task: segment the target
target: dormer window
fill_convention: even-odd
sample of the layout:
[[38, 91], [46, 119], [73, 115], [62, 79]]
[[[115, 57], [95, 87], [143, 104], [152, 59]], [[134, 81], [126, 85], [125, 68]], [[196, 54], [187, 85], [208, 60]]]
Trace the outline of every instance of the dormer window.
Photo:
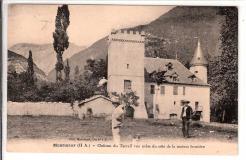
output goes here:
[[172, 74], [173, 75], [169, 77], [172, 79], [175, 83], [175, 81], [179, 81], [179, 76], [176, 72]]
[[190, 78], [192, 82], [194, 82], [198, 79], [197, 78], [194, 74], [188, 77], [189, 78]]
[[173, 81], [179, 81], [179, 78], [177, 77], [173, 77]]
[[168, 64], [166, 64], [168, 70], [172, 70], [173, 69], [173, 65], [170, 61]]

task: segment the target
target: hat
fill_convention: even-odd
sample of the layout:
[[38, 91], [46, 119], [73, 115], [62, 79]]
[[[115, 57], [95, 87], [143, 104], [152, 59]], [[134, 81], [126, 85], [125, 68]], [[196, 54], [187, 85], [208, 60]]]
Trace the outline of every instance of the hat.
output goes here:
[[190, 103], [190, 101], [186, 100], [181, 100], [181, 103]]

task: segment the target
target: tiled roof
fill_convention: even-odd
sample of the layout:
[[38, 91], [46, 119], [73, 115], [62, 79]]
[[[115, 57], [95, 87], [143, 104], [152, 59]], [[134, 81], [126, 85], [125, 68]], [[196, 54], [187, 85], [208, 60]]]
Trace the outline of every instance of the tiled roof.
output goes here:
[[113, 101], [109, 98], [102, 95], [97, 95], [93, 96], [89, 98], [82, 101], [80, 101], [78, 105], [80, 106], [84, 105], [84, 104], [96, 99], [101, 98], [105, 99], [112, 102]]
[[[172, 66], [173, 69], [167, 71], [165, 75], [165, 76], [169, 76], [173, 74], [177, 74], [178, 76], [177, 80], [175, 81], [169, 77], [166, 78], [167, 82], [164, 83], [168, 83], [184, 84], [197, 85], [203, 85], [207, 86], [209, 85], [201, 80], [202, 79], [196, 78], [196, 80], [192, 80], [192, 78], [194, 74], [189, 70], [181, 63], [178, 60], [174, 59], [153, 58], [145, 57], [144, 61], [145, 69], [148, 73], [152, 73], [152, 72], [160, 70], [160, 68], [164, 68], [168, 63], [170, 63], [174, 66]], [[152, 81], [147, 77], [145, 77], [145, 81], [148, 82]]]
[[204, 56], [200, 45], [200, 41], [198, 39], [198, 43], [193, 57], [190, 63], [192, 65], [190, 66], [203, 65], [208, 65], [208, 61], [207, 60]]

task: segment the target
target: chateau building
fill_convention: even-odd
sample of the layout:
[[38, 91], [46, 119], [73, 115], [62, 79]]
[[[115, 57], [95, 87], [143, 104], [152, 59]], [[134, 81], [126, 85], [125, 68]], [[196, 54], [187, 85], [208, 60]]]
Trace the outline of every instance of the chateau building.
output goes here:
[[[198, 111], [202, 113], [202, 120], [208, 122], [210, 121], [210, 87], [207, 83], [207, 67], [208, 63], [202, 52], [199, 40], [193, 57], [190, 63], [190, 69], [188, 69], [176, 59], [150, 58], [144, 56], [145, 48], [145, 32], [137, 32], [122, 30], [117, 31], [113, 30], [109, 36], [108, 53], [108, 80], [107, 89], [109, 93], [114, 92], [121, 93], [125, 92], [129, 89], [136, 92], [137, 96], [139, 96], [139, 106], [135, 107], [134, 118], [144, 118], [153, 117], [159, 119], [167, 119], [175, 117], [179, 118], [181, 111], [180, 101], [183, 99], [189, 100], [194, 111]], [[154, 77], [152, 76], [161, 71], [164, 80], [160, 83], [158, 83]]]

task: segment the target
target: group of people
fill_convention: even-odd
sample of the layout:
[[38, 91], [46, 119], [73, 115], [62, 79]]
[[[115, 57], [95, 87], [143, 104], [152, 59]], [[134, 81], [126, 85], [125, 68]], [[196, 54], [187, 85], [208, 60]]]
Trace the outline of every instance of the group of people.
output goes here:
[[[114, 97], [110, 99], [112, 99], [112, 102], [115, 107], [112, 114], [112, 131], [113, 139], [115, 143], [119, 143], [120, 141], [120, 129], [122, 126], [123, 121], [125, 112], [125, 105], [121, 103], [120, 102], [118, 97]], [[189, 106], [189, 103], [191, 103], [187, 100], [181, 100], [182, 111], [181, 112], [182, 126], [182, 131], [183, 135], [185, 138], [189, 138], [189, 132], [190, 124], [192, 120], [193, 111], [191, 106]]]

